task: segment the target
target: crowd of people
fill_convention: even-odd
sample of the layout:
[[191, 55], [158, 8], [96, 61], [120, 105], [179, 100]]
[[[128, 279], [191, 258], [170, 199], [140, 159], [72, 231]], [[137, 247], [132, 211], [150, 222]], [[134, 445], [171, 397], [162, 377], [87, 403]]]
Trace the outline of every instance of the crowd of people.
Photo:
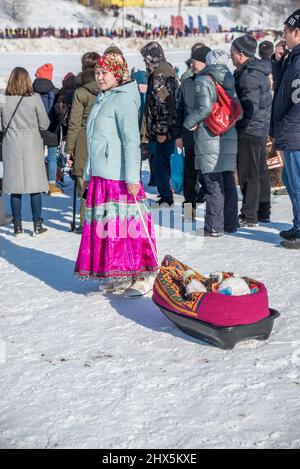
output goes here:
[[[101, 37], [114, 38], [130, 38], [135, 37], [149, 40], [160, 39], [170, 37], [195, 37], [200, 35], [206, 35], [211, 33], [210, 29], [207, 25], [200, 29], [195, 27], [191, 28], [186, 24], [182, 30], [177, 29], [172, 26], [154, 26], [147, 23], [142, 27], [127, 27], [123, 29], [122, 27], [112, 29], [99, 27], [65, 28], [55, 28], [51, 27], [43, 28], [30, 27], [26, 28], [10, 28], [0, 29], [0, 39], [34, 39], [46, 37], [53, 37], [61, 39], [90, 38], [92, 37], [97, 38]], [[266, 34], [273, 35], [276, 40], [282, 33], [275, 30], [266, 32], [264, 31], [257, 31], [253, 32], [257, 40], [262, 39]], [[225, 42], [229, 42], [232, 38], [232, 34], [237, 33], [246, 32], [247, 28], [243, 28], [237, 26], [225, 34]], [[220, 33], [225, 32], [220, 24], [218, 32]]]
[[[50, 196], [61, 196], [62, 190], [58, 185], [58, 150], [62, 147], [81, 194], [80, 224], [76, 231], [82, 235], [75, 271], [77, 277], [98, 279], [105, 290], [123, 289], [129, 297], [144, 295], [151, 290], [151, 278], [158, 267], [154, 228], [151, 212], [141, 180], [141, 159], [146, 155], [150, 160], [151, 184], [157, 186], [159, 207], [173, 207], [174, 199], [170, 179], [170, 161], [176, 147], [185, 151], [184, 194], [183, 208], [190, 206], [192, 217], [196, 216], [197, 203], [206, 202], [204, 236], [214, 238], [271, 222], [271, 190], [266, 157], [267, 139], [272, 137], [274, 145], [285, 161], [282, 177], [292, 204], [294, 216], [292, 229], [280, 233], [282, 247], [300, 250], [300, 9], [285, 20], [284, 39], [275, 45], [267, 40], [259, 44], [253, 35], [243, 35], [234, 40], [229, 54], [219, 48], [213, 50], [203, 43], [193, 45], [187, 71], [179, 79], [174, 68], [166, 59], [161, 45], [155, 41], [148, 42], [141, 50], [146, 70], [130, 72], [122, 51], [116, 46], [108, 47], [101, 56], [95, 52], [86, 53], [82, 58], [82, 71], [76, 76], [70, 72], [65, 76], [60, 91], [52, 84], [53, 66], [47, 63], [37, 69], [33, 84], [25, 68], [16, 67], [11, 73], [5, 93], [6, 98], [1, 110], [3, 169], [3, 192], [10, 194], [15, 236], [22, 234], [22, 194], [30, 194], [34, 231], [37, 236], [47, 233], [42, 216], [42, 193], [47, 191]], [[243, 199], [239, 214], [236, 172]], [[229, 67], [230, 59], [236, 69], [233, 75]], [[47, 147], [47, 172], [44, 156]]]
[[[173, 28], [175, 27], [159, 26], [152, 27], [154, 26], [147, 24], [142, 28], [129, 27], [123, 28], [113, 28], [115, 29], [93, 27], [85, 28], [69, 28], [55, 28], [51, 27], [45, 28], [7, 28], [4, 30], [0, 30], [0, 39], [34, 39], [46, 37], [53, 37], [61, 39], [90, 38], [89, 37], [99, 38], [97, 37], [118, 38], [126, 37], [128, 38], [135, 37], [147, 39], [163, 38], [170, 37], [195, 36], [200, 34], [200, 31], [196, 28], [191, 29], [186, 25], [183, 31]], [[204, 34], [209, 33], [209, 28], [205, 27], [203, 31]], [[223, 32], [221, 28], [219, 32]]]

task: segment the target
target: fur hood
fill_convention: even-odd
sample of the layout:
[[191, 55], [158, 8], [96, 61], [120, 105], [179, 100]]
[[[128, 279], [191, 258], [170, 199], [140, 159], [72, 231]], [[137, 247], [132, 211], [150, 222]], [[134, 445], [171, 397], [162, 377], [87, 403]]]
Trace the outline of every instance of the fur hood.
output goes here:
[[93, 69], [87, 69], [78, 74], [75, 80], [75, 84], [77, 88], [81, 87], [93, 81], [95, 81], [95, 70]]

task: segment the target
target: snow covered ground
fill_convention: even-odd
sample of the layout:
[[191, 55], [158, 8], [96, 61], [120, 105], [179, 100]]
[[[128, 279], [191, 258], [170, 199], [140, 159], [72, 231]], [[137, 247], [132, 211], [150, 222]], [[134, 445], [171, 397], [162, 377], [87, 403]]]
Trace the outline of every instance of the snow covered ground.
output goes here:
[[[134, 301], [115, 296], [101, 296], [95, 283], [78, 281], [72, 275], [80, 237], [68, 232], [71, 215], [72, 185], [69, 180], [64, 198], [55, 199], [44, 196], [44, 218], [50, 234], [40, 239], [30, 237], [31, 227], [28, 200], [24, 201], [26, 235], [15, 240], [9, 227], [0, 227], [1, 312], [0, 317], [1, 398], [0, 403], [0, 448], [179, 448], [300, 448], [300, 379], [299, 268], [300, 252], [278, 248], [278, 231], [288, 227], [291, 219], [291, 208], [287, 196], [275, 197], [273, 203], [272, 223], [255, 229], [241, 229], [238, 234], [214, 240], [200, 237], [181, 239], [159, 238], [158, 242], [159, 258], [169, 253], [203, 273], [224, 270], [247, 274], [264, 282], [269, 290], [270, 305], [282, 313], [268, 342], [251, 341], [240, 344], [232, 351], [223, 351], [188, 336], [176, 329], [161, 313], [149, 298]], [[203, 207], [198, 210], [199, 221], [203, 220]], [[176, 196], [176, 207], [183, 198]]]

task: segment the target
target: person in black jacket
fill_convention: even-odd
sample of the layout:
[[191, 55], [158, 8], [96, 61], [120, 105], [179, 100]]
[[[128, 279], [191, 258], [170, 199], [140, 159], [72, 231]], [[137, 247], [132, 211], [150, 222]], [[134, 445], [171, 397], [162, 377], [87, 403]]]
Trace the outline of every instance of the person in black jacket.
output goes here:
[[271, 58], [271, 62], [273, 79], [273, 85], [274, 89], [275, 89], [280, 78], [281, 72], [283, 70], [283, 66], [290, 53], [289, 49], [287, 47], [286, 41], [282, 40], [280, 40], [275, 46], [275, 51]]
[[266, 160], [266, 150], [267, 138], [269, 134], [272, 102], [271, 86], [269, 78], [270, 68], [265, 62], [255, 58], [257, 42], [254, 37], [247, 35], [235, 39], [230, 50], [233, 63], [237, 68], [235, 72], [236, 90], [244, 112], [243, 118], [237, 123], [238, 139], [238, 155], [237, 160], [239, 181], [243, 197], [243, 202], [239, 222], [239, 227], [250, 227], [257, 226], [259, 222], [269, 222], [271, 207], [271, 191], [268, 170]]
[[288, 193], [292, 203], [294, 216], [293, 227], [291, 230], [281, 232], [280, 235], [284, 240], [281, 244], [283, 247], [291, 249], [300, 249], [300, 9], [292, 14], [285, 22], [284, 35], [287, 45], [291, 52], [288, 57], [284, 62], [276, 85], [272, 112], [271, 129], [271, 134], [275, 139], [276, 148], [284, 152], [285, 167], [284, 178]]
[[40, 132], [43, 139], [44, 145], [48, 147], [48, 169], [49, 191], [49, 196], [58, 196], [62, 195], [62, 190], [56, 185], [57, 165], [57, 149], [59, 141], [59, 129], [60, 125], [55, 112], [55, 106], [57, 95], [59, 91], [52, 82], [53, 70], [53, 64], [45, 64], [38, 68], [35, 74], [36, 78], [33, 83], [33, 90], [40, 95], [44, 105], [50, 121], [50, 125], [48, 130]]
[[62, 141], [65, 143], [68, 129], [68, 125], [73, 98], [76, 88], [76, 77], [72, 72], [68, 72], [65, 76], [62, 81], [62, 87], [59, 91], [56, 96], [54, 109], [57, 117], [61, 123], [62, 135]]
[[259, 56], [262, 61], [264, 61], [269, 68], [269, 80], [270, 78], [271, 89], [273, 89], [273, 83], [272, 62], [272, 57], [275, 51], [274, 48], [274, 44], [270, 41], [264, 41], [259, 44]]

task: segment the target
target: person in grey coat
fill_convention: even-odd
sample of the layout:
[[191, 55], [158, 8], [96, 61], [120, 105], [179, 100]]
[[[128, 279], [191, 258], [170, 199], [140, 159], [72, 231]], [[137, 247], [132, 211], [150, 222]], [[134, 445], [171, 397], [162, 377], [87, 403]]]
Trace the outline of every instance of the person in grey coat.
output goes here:
[[197, 76], [195, 86], [195, 97], [194, 110], [185, 118], [184, 125], [188, 130], [194, 130], [195, 150], [195, 168], [201, 170], [204, 176], [207, 187], [207, 200], [204, 232], [205, 236], [219, 237], [223, 235], [224, 231], [230, 233], [237, 232], [238, 199], [234, 176], [237, 154], [237, 134], [235, 126], [221, 136], [214, 136], [204, 124], [204, 119], [211, 114], [213, 105], [218, 100], [214, 81], [219, 83], [231, 97], [235, 96], [235, 85], [234, 78], [227, 66], [230, 57], [225, 51], [215, 50], [208, 53], [203, 69]]
[[[204, 202], [206, 199], [206, 186], [203, 175], [200, 171], [195, 168], [195, 157], [193, 133], [186, 129], [183, 125], [185, 118], [193, 109], [195, 97], [195, 84], [199, 66], [201, 72], [207, 56], [211, 49], [205, 46], [201, 46], [196, 48], [192, 53], [192, 64], [193, 76], [183, 79], [176, 101], [176, 110], [174, 118], [173, 135], [175, 139], [176, 146], [182, 149], [184, 147], [185, 152], [184, 165], [184, 207], [187, 204], [192, 204], [194, 216], [196, 211], [196, 205], [198, 201]], [[196, 188], [198, 178], [201, 188], [197, 195]]]
[[39, 95], [34, 94], [31, 81], [27, 71], [17, 66], [11, 73], [5, 93], [5, 99], [0, 109], [0, 120], [1, 130], [5, 132], [3, 140], [3, 193], [11, 193], [11, 203], [15, 235], [22, 234], [22, 194], [31, 194], [31, 206], [35, 233], [40, 235], [47, 231], [42, 224], [42, 199], [41, 192], [48, 192], [48, 182], [43, 154], [44, 152], [42, 139], [40, 135], [40, 130], [46, 130], [49, 126], [49, 119]]

